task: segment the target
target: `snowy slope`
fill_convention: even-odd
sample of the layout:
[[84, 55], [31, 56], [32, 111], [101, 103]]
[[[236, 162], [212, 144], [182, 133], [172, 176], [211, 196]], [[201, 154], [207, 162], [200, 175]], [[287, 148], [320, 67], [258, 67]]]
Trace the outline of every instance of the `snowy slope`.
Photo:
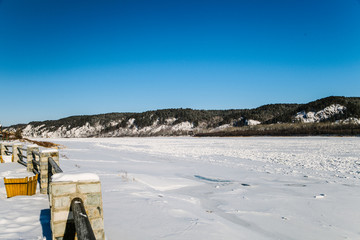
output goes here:
[[141, 136], [164, 135], [188, 135], [191, 130], [196, 132], [200, 130], [200, 127], [194, 127], [192, 123], [188, 122], [183, 122], [173, 125], [172, 119], [168, 119], [170, 120], [164, 124], [159, 124], [156, 122], [151, 126], [141, 128], [137, 127], [134, 123], [134, 119], [129, 119], [125, 128], [120, 127], [109, 132], [104, 133], [103, 130], [112, 125], [115, 125], [112, 122], [107, 125], [101, 125], [99, 122], [92, 126], [87, 122], [82, 126], [78, 127], [64, 126], [64, 125], [57, 128], [49, 128], [42, 125], [35, 127], [30, 124], [25, 127], [22, 132], [23, 136], [28, 137], [58, 138], [64, 137], [66, 138], [97, 137], [107, 137], [130, 136]]
[[[22, 135], [26, 137], [65, 138], [100, 137], [148, 136], [184, 136], [193, 135], [199, 133], [204, 133], [220, 131], [231, 131], [232, 127], [252, 126], [261, 124], [288, 123], [294, 122], [309, 123], [316, 123], [325, 121], [330, 119], [337, 120], [339, 124], [353, 123], [358, 124], [360, 115], [360, 98], [329, 97], [305, 104], [300, 105], [296, 104], [273, 104], [265, 105], [255, 109], [221, 110], [166, 109], [139, 113], [113, 113], [88, 116], [74, 116], [56, 120], [37, 122], [32, 122], [26, 125], [15, 125], [9, 128], [10, 131], [16, 131], [18, 127], [22, 129]], [[309, 111], [304, 109], [316, 109], [316, 111]]]
[[302, 111], [297, 113], [295, 117], [294, 117], [297, 122], [311, 123], [323, 121], [330, 118], [335, 115], [344, 113], [344, 112], [347, 108], [339, 104], [333, 104], [321, 110], [316, 112], [308, 112]]

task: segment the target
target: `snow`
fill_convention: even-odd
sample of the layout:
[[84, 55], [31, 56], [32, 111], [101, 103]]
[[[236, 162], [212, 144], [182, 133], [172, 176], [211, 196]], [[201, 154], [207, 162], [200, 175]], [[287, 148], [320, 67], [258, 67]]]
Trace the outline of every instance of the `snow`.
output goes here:
[[0, 165], [1, 169], [0, 176], [0, 178], [4, 178], [4, 177], [9, 179], [12, 178], [21, 178], [30, 177], [34, 176], [34, 174], [26, 171], [26, 168], [21, 165], [20, 165], [17, 163], [11, 162], [11, 163], [3, 165], [4, 164]]
[[36, 144], [30, 144], [26, 145], [26, 147], [38, 147], [38, 145]]
[[213, 132], [226, 129], [232, 127], [232, 125], [228, 124], [224, 124], [222, 125], [221, 125], [217, 127], [212, 130]]
[[164, 121], [168, 124], [172, 124], [178, 119], [174, 118], [168, 118]]
[[249, 119], [248, 121], [247, 119], [245, 123], [247, 124], [245, 125], [252, 126], [261, 124], [261, 122], [256, 120]]
[[58, 150], [56, 149], [43, 149], [42, 148], [41, 153], [49, 153], [58, 152]]
[[346, 109], [346, 107], [339, 104], [333, 104], [317, 112], [308, 112], [302, 111], [297, 113], [295, 117], [295, 120], [300, 122], [309, 123], [319, 122], [323, 120], [325, 120], [337, 114], [343, 113]]
[[189, 122], [184, 122], [174, 125], [173, 124], [176, 120], [176, 118], [167, 118], [164, 124], [160, 124], [158, 119], [150, 126], [140, 128], [135, 125], [135, 118], [132, 118], [127, 121], [127, 127], [123, 128], [119, 127], [119, 128], [107, 133], [101, 133], [108, 127], [114, 126], [117, 122], [111, 121], [105, 125], [101, 125], [100, 122], [96, 122], [92, 127], [87, 121], [83, 126], [73, 127], [64, 125], [54, 129], [52, 128], [46, 128], [44, 124], [36, 128], [30, 124], [26, 126], [22, 132], [23, 136], [30, 137], [34, 137], [57, 138], [61, 137], [72, 138], [77, 138], [99, 136], [109, 137], [124, 136], [137, 136], [168, 135], [172, 135], [183, 134], [189, 131], [199, 131], [200, 127], [195, 128], [193, 124]]
[[[100, 178], [102, 191], [106, 238], [113, 239], [159, 239], [181, 240], [186, 239], [317, 239], [359, 239], [360, 206], [357, 202], [360, 198], [360, 138], [354, 137], [343, 138], [333, 137], [300, 137], [276, 138], [270, 137], [224, 138], [158, 137], [156, 138], [97, 138], [75, 139], [53, 139], [54, 142], [67, 147], [60, 150], [60, 166], [66, 175], [71, 174], [94, 173]], [[3, 226], [0, 219], [0, 238], [11, 239], [40, 239], [42, 226], [37, 219], [41, 216], [41, 211], [48, 202], [42, 200], [43, 195], [34, 195], [37, 199], [30, 209], [26, 208], [28, 199], [21, 197], [7, 199], [1, 195], [0, 212], [2, 216], [11, 217], [18, 229], [5, 237], [7, 221]], [[1, 164], [0, 169], [3, 174], [10, 175], [2, 169], [10, 164]], [[26, 231], [19, 227], [20, 223], [22, 227], [30, 227]], [[19, 211], [13, 206], [27, 211]], [[9, 216], [9, 206], [12, 211]]]
[[99, 181], [99, 177], [95, 174], [89, 173], [69, 174], [61, 173], [56, 173], [58, 174], [54, 174], [51, 178], [52, 182], [74, 182], [85, 181], [94, 182]]
[[12, 155], [7, 156], [9, 155], [3, 155], [1, 156], [5, 164], [6, 163], [11, 163], [12, 161]]
[[181, 178], [167, 177], [157, 176], [153, 176], [141, 174], [134, 174], [131, 176], [138, 180], [137, 181], [154, 189], [158, 191], [166, 191], [173, 190], [186, 187], [201, 185], [199, 182], [187, 179]]
[[182, 122], [173, 126], [172, 129], [176, 131], [188, 131], [192, 130], [193, 126], [193, 124], [187, 121], [186, 122]]
[[360, 119], [351, 117], [344, 120], [338, 120], [334, 123], [340, 124], [338, 123], [345, 124], [355, 124], [360, 125]]
[[135, 120], [135, 118], [130, 118], [128, 121], [128, 126], [130, 126], [134, 124]]
[[0, 239], [34, 239], [38, 240], [47, 239], [51, 239], [50, 220], [50, 213], [48, 195], [39, 194], [39, 190], [37, 185], [37, 194], [32, 196], [18, 196], [10, 198], [7, 198], [3, 177], [10, 178], [18, 177], [21, 178], [28, 176], [33, 176], [33, 174], [27, 172], [25, 167], [17, 163], [9, 163], [7, 164], [0, 164], [0, 212], [1, 216], [0, 221]]

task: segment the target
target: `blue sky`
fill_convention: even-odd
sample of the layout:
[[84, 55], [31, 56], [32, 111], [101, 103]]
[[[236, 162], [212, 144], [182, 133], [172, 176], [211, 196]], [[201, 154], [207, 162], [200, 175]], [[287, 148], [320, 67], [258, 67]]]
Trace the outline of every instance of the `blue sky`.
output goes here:
[[168, 108], [219, 109], [251, 108], [270, 103], [304, 103], [331, 95], [360, 96], [360, 0], [218, 0], [199, 1], [195, 0], [118, 0], [88, 1], [64, 0], [53, 1], [45, 0], [0, 0], [0, 46], [1, 124], [6, 125], [41, 120], [51, 120], [69, 116], [113, 112], [137, 112]]

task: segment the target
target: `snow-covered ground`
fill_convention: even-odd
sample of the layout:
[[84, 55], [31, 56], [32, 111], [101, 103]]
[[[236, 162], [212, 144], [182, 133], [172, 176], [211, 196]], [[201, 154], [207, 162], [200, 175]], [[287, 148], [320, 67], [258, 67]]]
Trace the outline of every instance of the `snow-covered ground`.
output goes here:
[[[102, 138], [80, 139], [50, 139], [52, 141], [63, 145], [67, 148], [60, 150], [60, 167], [67, 173], [95, 173], [101, 178], [106, 235], [108, 240], [123, 239], [244, 239], [360, 239], [359, 223], [360, 219], [360, 138], [313, 137], [291, 138], [252, 137], [248, 138], [208, 138], [173, 137], [169, 138]], [[15, 205], [22, 210], [21, 203], [28, 204], [30, 197], [16, 197], [8, 200], [1, 194], [0, 211], [1, 217], [10, 211], [8, 206]], [[38, 207], [37, 219], [40, 219], [40, 211], [46, 203], [41, 195], [36, 195]], [[17, 225], [19, 221], [14, 215], [1, 225], [0, 233], [13, 218]], [[39, 236], [42, 227], [35, 227], [29, 236]], [[33, 237], [25, 238], [26, 234], [18, 235], [22, 231], [19, 227], [17, 239], [37, 239]], [[35, 220], [33, 211], [24, 216]], [[19, 217], [23, 214], [14, 211], [10, 213]], [[22, 221], [24, 225], [32, 223], [31, 221]]]
[[35, 239], [33, 240], [51, 239], [50, 220], [50, 214], [49, 203], [47, 195], [39, 195], [39, 189], [37, 189], [37, 194], [32, 196], [18, 196], [7, 199], [3, 178], [22, 178], [32, 175], [27, 172], [25, 167], [17, 163], [4, 163], [0, 165], [0, 239], [6, 239], [10, 240], [14, 239]]

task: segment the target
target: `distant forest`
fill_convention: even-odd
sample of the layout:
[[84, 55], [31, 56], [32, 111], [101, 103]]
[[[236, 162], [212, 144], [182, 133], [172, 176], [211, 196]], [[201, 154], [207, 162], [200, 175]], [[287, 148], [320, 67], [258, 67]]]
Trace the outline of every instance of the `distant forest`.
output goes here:
[[[226, 131], [213, 132], [205, 131], [196, 135], [199, 136], [239, 136], [262, 135], [311, 135], [334, 134], [359, 135], [359, 127], [355, 125], [340, 126], [332, 126], [328, 124], [337, 120], [342, 120], [350, 118], [360, 118], [360, 97], [343, 97], [331, 96], [304, 104], [270, 104], [251, 109], [210, 110], [195, 110], [187, 108], [154, 110], [141, 113], [112, 113], [93, 115], [73, 116], [57, 120], [53, 120], [34, 122], [27, 124], [21, 124], [10, 126], [13, 129], [24, 129], [28, 124], [35, 128], [45, 128], [50, 131], [54, 131], [62, 126], [68, 129], [79, 127], [89, 124], [91, 126], [100, 125], [104, 126], [99, 134], [105, 134], [121, 128], [133, 128], [135, 127], [139, 129], [157, 124], [167, 124], [175, 125], [179, 123], [186, 122], [192, 123], [194, 128], [203, 126], [204, 129], [213, 129], [228, 123], [234, 128]], [[303, 111], [307, 112], [311, 111], [316, 112], [321, 110], [333, 104], [339, 104], [346, 107], [345, 111], [339, 114], [334, 115], [330, 118], [322, 120], [323, 125], [311, 124], [306, 124], [306, 126], [300, 127], [294, 123], [294, 115], [299, 112]], [[249, 119], [260, 121], [262, 124], [259, 126], [246, 126]], [[275, 123], [287, 124], [280, 128], [279, 126], [273, 127]], [[167, 122], [170, 119], [174, 119], [171, 123]], [[128, 125], [130, 120], [132, 120], [132, 124]]]

